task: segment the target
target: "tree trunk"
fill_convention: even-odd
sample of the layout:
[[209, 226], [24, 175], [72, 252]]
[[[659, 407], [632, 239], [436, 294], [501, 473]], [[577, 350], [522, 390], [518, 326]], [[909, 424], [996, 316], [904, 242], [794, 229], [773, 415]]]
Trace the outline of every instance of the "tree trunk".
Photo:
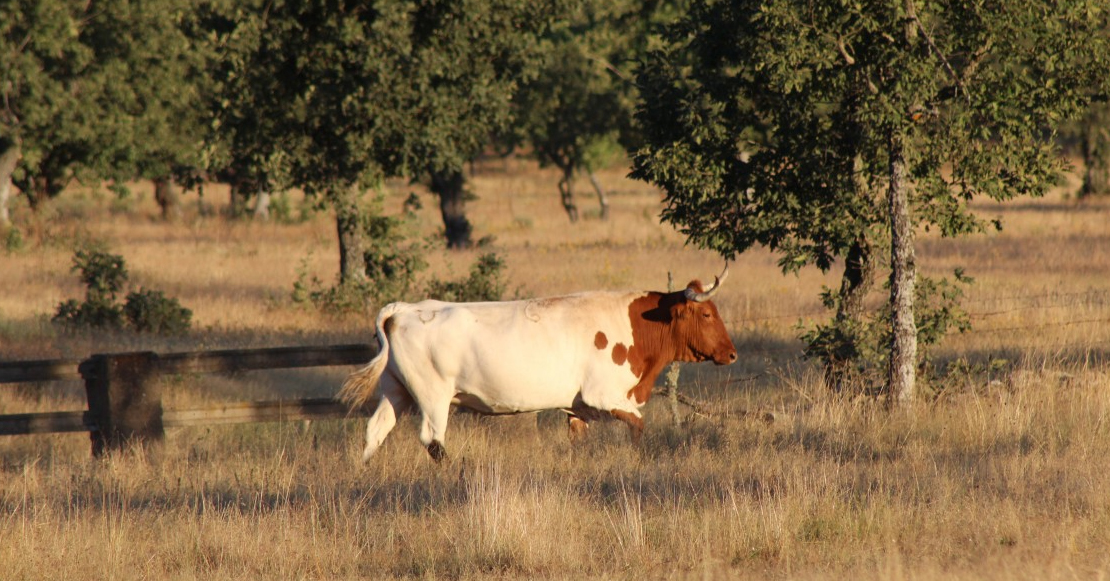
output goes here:
[[21, 148], [18, 141], [2, 138], [0, 142], [0, 226], [10, 225], [9, 203], [12, 185], [11, 177], [17, 165], [21, 155]]
[[600, 208], [600, 220], [608, 220], [609, 216], [609, 203], [607, 195], [600, 182], [592, 171], [588, 171], [587, 174], [590, 181], [597, 194]]
[[235, 181], [230, 184], [229, 193], [229, 203], [228, 216], [233, 219], [243, 218], [247, 213], [249, 202], [251, 195], [245, 182], [239, 181]]
[[915, 396], [917, 334], [914, 316], [914, 291], [916, 276], [913, 226], [905, 173], [904, 146], [901, 135], [892, 133], [889, 138], [890, 178], [888, 195], [891, 233], [891, 293], [890, 297], [892, 334], [887, 392], [888, 404], [906, 406], [912, 403]]
[[254, 219], [264, 221], [268, 221], [270, 218], [270, 211], [271, 195], [269, 191], [264, 190], [257, 193], [256, 204], [254, 210]]
[[1083, 183], [1079, 197], [1110, 195], [1110, 104], [1102, 103], [1091, 104], [1090, 113], [1083, 119], [1082, 136], [1082, 150], [1085, 168]]
[[358, 201], [360, 196], [354, 187], [345, 187], [339, 186], [328, 191], [327, 198], [335, 209], [340, 261], [340, 285], [367, 281], [364, 235]]
[[572, 166], [561, 166], [563, 175], [558, 183], [558, 187], [561, 197], [561, 201], [571, 223], [577, 223], [579, 216], [579, 212], [574, 200], [571, 181], [573, 174], [573, 170]]
[[182, 215], [180, 203], [180, 196], [173, 186], [172, 178], [168, 176], [162, 176], [153, 180], [154, 186], [154, 197], [161, 209], [162, 219], [166, 221], [174, 221], [180, 219]]
[[441, 213], [445, 228], [445, 234], [447, 241], [447, 247], [451, 249], [462, 249], [469, 248], [472, 244], [471, 236], [472, 228], [465, 214], [465, 204], [468, 194], [465, 188], [465, 177], [461, 170], [433, 171], [431, 173], [431, 190], [439, 196]]
[[842, 392], [852, 379], [852, 365], [857, 356], [857, 346], [860, 339], [856, 334], [864, 309], [864, 302], [873, 285], [874, 260], [871, 244], [864, 233], [851, 246], [846, 258], [835, 319], [838, 327], [843, 335], [840, 353], [830, 353], [825, 363], [824, 376], [826, 387], [835, 392]]
[[[668, 389], [668, 401], [670, 408], [674, 425], [676, 428], [680, 428], [682, 424], [682, 419], [679, 407], [678, 383], [680, 375], [680, 369], [679, 362], [675, 361], [670, 363], [666, 372], [666, 386]], [[667, 280], [667, 293], [674, 292], [674, 285], [672, 273], [668, 271]]]

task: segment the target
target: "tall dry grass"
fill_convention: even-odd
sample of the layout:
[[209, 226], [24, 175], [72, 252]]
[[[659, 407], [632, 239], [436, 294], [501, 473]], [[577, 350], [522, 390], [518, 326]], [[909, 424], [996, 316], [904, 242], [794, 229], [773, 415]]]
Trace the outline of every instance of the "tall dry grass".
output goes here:
[[[962, 358], [961, 370], [932, 388], [937, 395], [911, 411], [889, 413], [867, 400], [832, 397], [822, 389], [818, 370], [799, 357], [796, 324], [824, 317], [816, 293], [836, 276], [812, 272], [783, 278], [767, 252], [747, 253], [733, 266], [719, 303], [742, 355], [731, 367], [685, 366], [681, 390], [703, 402], [705, 414], [687, 413], [683, 428], [672, 427], [666, 403], [650, 402], [644, 443], [632, 447], [621, 424], [598, 424], [585, 444], [571, 447], [558, 414], [540, 414], [537, 425], [454, 415], [446, 443], [452, 462], [436, 467], [416, 440], [413, 421], [402, 421], [377, 457], [365, 467], [357, 464], [363, 425], [353, 421], [177, 428], [158, 449], [92, 461], [84, 434], [0, 439], [0, 566], [5, 579], [281, 578], [462, 579], [576, 578], [743, 579], [1054, 579], [1103, 578], [1110, 572], [1110, 385], [1107, 360], [1107, 208], [1103, 202], [1076, 204], [1060, 192], [1046, 200], [976, 206], [986, 216], [1002, 216], [1006, 230], [975, 238], [947, 241], [922, 233], [918, 263], [931, 275], [964, 265], [978, 280], [967, 300], [976, 329], [948, 340], [935, 354], [942, 368]], [[160, 350], [369, 341], [371, 313], [334, 318], [291, 303], [289, 294], [301, 263], [325, 281], [335, 276], [333, 228], [325, 214], [298, 225], [231, 223], [195, 209], [219, 201], [210, 190], [179, 224], [159, 224], [148, 191], [125, 207], [90, 189], [69, 192], [26, 230], [26, 248], [0, 257], [0, 358], [32, 359], [141, 348]], [[680, 283], [719, 270], [718, 259], [684, 246], [681, 236], [657, 223], [658, 194], [612, 170], [603, 177], [613, 190], [613, 220], [567, 225], [557, 199], [554, 174], [510, 161], [478, 168], [472, 215], [479, 236], [495, 235], [492, 248], [507, 258], [512, 286], [531, 296], [592, 288], [663, 288], [669, 270]], [[43, 320], [56, 304], [81, 292], [68, 264], [75, 240], [102, 239], [126, 259], [135, 282], [164, 290], [195, 311], [196, 331], [179, 340], [120, 335], [63, 335]], [[344, 369], [165, 378], [166, 407], [183, 407], [215, 400], [325, 394], [339, 386]], [[82, 408], [80, 384], [2, 387], [0, 413]], [[478, 253], [431, 253], [435, 274], [461, 276]], [[411, 188], [395, 184], [385, 203], [394, 211]], [[435, 233], [433, 203], [421, 213], [421, 234]]]

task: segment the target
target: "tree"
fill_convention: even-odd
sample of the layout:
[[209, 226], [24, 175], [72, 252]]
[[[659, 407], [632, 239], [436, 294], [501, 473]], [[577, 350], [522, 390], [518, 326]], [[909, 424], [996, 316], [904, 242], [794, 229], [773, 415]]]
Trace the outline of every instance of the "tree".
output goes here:
[[646, 51], [646, 38], [651, 26], [671, 7], [661, 3], [590, 1], [581, 3], [544, 36], [543, 65], [539, 74], [522, 88], [515, 101], [518, 116], [509, 142], [511, 146], [530, 145], [542, 166], [553, 165], [562, 172], [558, 186], [563, 206], [571, 222], [578, 221], [578, 209], [574, 200], [573, 179], [576, 173], [587, 173], [598, 196], [602, 220], [608, 217], [608, 198], [593, 172], [607, 162], [612, 153], [620, 150], [620, 144], [632, 145], [634, 138], [633, 121], [636, 93], [632, 74], [621, 71]]
[[875, 249], [890, 244], [890, 334], [887, 394], [890, 402], [911, 402], [914, 396], [916, 350], [913, 305], [916, 276], [913, 235], [917, 227], [936, 228], [946, 237], [978, 232], [990, 225], [968, 210], [968, 202], [979, 195], [999, 200], [1044, 193], [1065, 165], [1050, 137], [1059, 119], [1081, 112], [1094, 86], [1107, 83], [1109, 54], [1105, 36], [1106, 6], [1098, 2], [1045, 3], [1038, 0], [1003, 0], [988, 8], [969, 0], [842, 3], [822, 0], [713, 1], [696, 1], [685, 18], [668, 29], [666, 46], [653, 53], [638, 77], [643, 97], [638, 113], [648, 144], [635, 154], [633, 175], [658, 184], [666, 191], [663, 219], [676, 225], [695, 243], [729, 257], [759, 243], [779, 252], [784, 272], [814, 264], [823, 270], [844, 259], [844, 280], [837, 298], [846, 320], [874, 264]]
[[166, 0], [138, 3], [116, 0], [74, 2], [63, 0], [16, 0], [0, 7], [0, 86], [0, 195], [13, 180], [34, 207], [58, 193], [74, 178], [121, 180], [139, 176], [150, 177], [167, 174], [171, 165], [193, 162], [199, 147], [199, 93], [191, 84], [202, 60], [193, 40], [185, 35], [181, 26], [190, 7]]
[[405, 122], [405, 145], [411, 156], [412, 169], [428, 175], [430, 188], [439, 198], [447, 245], [451, 249], [471, 246], [472, 228], [465, 214], [465, 203], [471, 195], [466, 189], [464, 165], [479, 154], [488, 143], [492, 134], [505, 130], [512, 119], [512, 103], [519, 85], [536, 75], [540, 57], [537, 37], [563, 9], [557, 2], [529, 2], [525, 0], [437, 0], [417, 3], [412, 9], [406, 54], [404, 106], [411, 115]]
[[1088, 112], [1080, 121], [1081, 154], [1084, 162], [1083, 184], [1079, 193], [1080, 197], [1110, 195], [1110, 103], [1101, 102], [1092, 104]]
[[304, 3], [279, 1], [251, 6], [233, 6], [213, 21], [222, 44], [224, 68], [220, 71], [214, 148], [222, 163], [255, 192], [299, 187], [335, 210], [342, 283], [365, 281], [367, 267], [364, 243], [366, 220], [360, 204], [361, 193], [388, 178], [430, 173], [440, 198], [450, 244], [461, 247], [469, 243], [470, 229], [464, 213], [463, 164], [482, 147], [490, 131], [507, 119], [508, 106], [532, 26], [541, 21], [522, 0], [485, 0], [416, 2], [397, 0], [366, 3], [340, 0]]

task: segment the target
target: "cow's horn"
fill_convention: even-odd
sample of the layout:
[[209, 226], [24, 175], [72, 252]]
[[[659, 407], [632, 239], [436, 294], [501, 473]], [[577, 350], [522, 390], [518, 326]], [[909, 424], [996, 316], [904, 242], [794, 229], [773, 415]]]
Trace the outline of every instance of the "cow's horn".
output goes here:
[[719, 289], [722, 282], [727, 278], [729, 265], [727, 260], [724, 269], [720, 275], [715, 277], [715, 282], [710, 288], [703, 292], [697, 292], [689, 287], [685, 290], [685, 297], [689, 300], [697, 302], [704, 302], [710, 299]]

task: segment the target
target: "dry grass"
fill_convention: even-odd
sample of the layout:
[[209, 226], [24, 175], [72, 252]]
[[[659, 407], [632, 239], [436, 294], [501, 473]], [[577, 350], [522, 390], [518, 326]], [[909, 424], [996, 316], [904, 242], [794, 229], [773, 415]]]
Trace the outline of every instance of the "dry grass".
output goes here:
[[[620, 424], [601, 424], [579, 448], [570, 447], [558, 414], [540, 416], [537, 428], [458, 414], [447, 437], [452, 463], [436, 468], [416, 441], [413, 422], [405, 421], [368, 466], [357, 465], [362, 426], [356, 421], [179, 428], [151, 455], [132, 453], [92, 462], [83, 434], [0, 439], [0, 561], [4, 578], [182, 579], [299, 578], [501, 579], [540, 578], [1060, 579], [1105, 578], [1110, 569], [1110, 379], [1107, 375], [1108, 204], [1076, 204], [1059, 193], [1048, 199], [977, 208], [1004, 219], [1004, 232], [956, 241], [923, 235], [918, 263], [931, 274], [963, 266], [979, 281], [967, 298], [977, 330], [950, 340], [936, 354], [942, 363], [964, 357], [974, 366], [1002, 356], [1011, 362], [995, 372], [952, 376], [940, 397], [910, 412], [887, 414], [869, 402], [833, 398], [822, 390], [816, 369], [798, 358], [797, 320], [823, 318], [816, 292], [835, 278], [812, 272], [783, 278], [769, 253], [750, 252], [735, 264], [719, 304], [741, 351], [741, 361], [727, 368], [686, 366], [682, 390], [706, 402], [712, 417], [690, 415], [683, 429], [672, 428], [664, 402], [649, 403], [644, 443], [633, 448]], [[158, 224], [148, 191], [125, 209], [93, 191], [71, 191], [50, 210], [56, 217], [26, 226], [27, 248], [0, 256], [0, 358], [31, 359], [140, 348], [166, 350], [370, 341], [370, 313], [335, 319], [295, 305], [288, 298], [300, 262], [326, 282], [335, 276], [332, 226], [324, 214], [299, 225], [232, 223], [192, 211], [179, 225]], [[614, 192], [612, 221], [566, 225], [550, 174], [515, 162], [479, 167], [471, 218], [509, 263], [512, 285], [533, 296], [590, 288], [663, 288], [669, 270], [678, 282], [711, 276], [721, 265], [657, 222], [658, 195], [614, 170], [603, 176]], [[182, 339], [59, 334], [43, 320], [59, 301], [81, 293], [68, 265], [75, 240], [102, 239], [127, 260], [134, 282], [162, 289], [194, 310], [197, 330]], [[216, 399], [330, 393], [345, 369], [245, 374], [229, 378], [168, 377], [167, 408]], [[3, 387], [0, 413], [82, 408], [80, 385]], [[462, 275], [479, 251], [456, 254], [435, 251], [430, 257], [437, 275]], [[426, 196], [422, 232], [435, 231], [434, 206]], [[392, 189], [386, 207], [397, 209], [410, 187]], [[223, 202], [210, 190], [204, 203]]]

